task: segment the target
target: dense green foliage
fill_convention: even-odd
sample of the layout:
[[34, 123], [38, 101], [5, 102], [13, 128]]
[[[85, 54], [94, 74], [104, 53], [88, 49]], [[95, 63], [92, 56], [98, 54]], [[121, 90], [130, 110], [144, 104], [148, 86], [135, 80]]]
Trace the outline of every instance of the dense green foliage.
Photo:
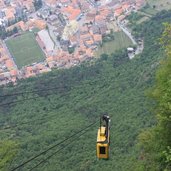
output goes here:
[[157, 10], [155, 10], [156, 5], [155, 7], [155, 5], [151, 6], [147, 3], [146, 6], [145, 6], [140, 10], [143, 12], [150, 15], [155, 15], [157, 12]]
[[75, 50], [75, 47], [68, 47], [68, 51], [71, 55]]
[[[85, 63], [79, 66], [66, 70], [57, 70], [39, 77], [20, 81], [16, 87], [10, 86], [1, 90], [1, 96], [7, 92], [11, 93], [23, 91], [29, 91], [46, 88], [55, 87], [62, 87], [46, 92], [41, 91], [33, 94], [18, 95], [17, 97], [7, 97], [0, 100], [1, 104], [14, 100], [21, 100], [27, 98], [37, 97], [36, 99], [28, 100], [8, 106], [1, 106], [0, 111], [0, 116], [1, 124], [11, 125], [19, 124], [19, 126], [12, 129], [1, 130], [0, 138], [6, 140], [15, 141], [19, 142], [18, 152], [12, 162], [10, 162], [7, 170], [14, 167], [48, 147], [62, 140], [95, 120], [99, 119], [99, 115], [106, 112], [112, 117], [111, 126], [111, 137], [110, 160], [97, 160], [95, 148], [96, 142], [96, 136], [98, 125], [95, 126], [83, 136], [79, 138], [73, 143], [59, 152], [52, 158], [38, 168], [37, 170], [42, 170], [54, 171], [59, 170], [66, 171], [70, 170], [77, 171], [92, 170], [97, 171], [108, 170], [121, 171], [132, 170], [136, 167], [133, 163], [139, 154], [135, 147], [136, 142], [136, 138], [143, 128], [150, 127], [156, 123], [154, 116], [148, 109], [153, 103], [145, 97], [144, 90], [152, 86], [154, 79], [154, 73], [161, 57], [163, 52], [160, 46], [157, 42], [163, 31], [162, 23], [166, 21], [170, 22], [171, 11], [167, 13], [163, 12], [146, 23], [135, 31], [144, 37], [145, 44], [145, 48], [142, 54], [133, 60], [129, 60], [125, 51], [121, 51], [111, 55], [103, 55], [98, 61], [90, 63]], [[26, 165], [22, 170], [26, 171], [42, 159], [50, 154], [46, 154], [35, 161]], [[27, 124], [21, 124], [22, 122], [27, 122]]]
[[158, 11], [165, 10], [170, 10], [171, 8], [171, 2], [168, 0], [147, 0], [148, 4], [147, 6], [148, 6]]
[[167, 24], [165, 24], [165, 30], [163, 34], [162, 41], [167, 53], [167, 58], [162, 62], [158, 71], [157, 70], [156, 79], [156, 83], [151, 93], [152, 98], [156, 101], [156, 105], [154, 107], [154, 112], [156, 113], [157, 121], [157, 126], [154, 127], [144, 132], [139, 136], [140, 142], [140, 146], [142, 150], [143, 162], [140, 164], [147, 170], [155, 171], [157, 170], [161, 170], [170, 171], [171, 169], [171, 114], [171, 106], [170, 102], [171, 96], [170, 90], [171, 91], [171, 52], [171, 25]]
[[[142, 24], [138, 25], [132, 26], [133, 27], [132, 30], [133, 28], [133, 33], [137, 38], [142, 37], [146, 36], [145, 37], [148, 42], [148, 43], [152, 43], [154, 47], [155, 45], [156, 47], [156, 43], [159, 41], [156, 41], [156, 37], [153, 35], [157, 35], [156, 34], [160, 37], [162, 35], [163, 29], [162, 30], [163, 26], [162, 27], [163, 23], [168, 22], [170, 22], [170, 10], [169, 12], [167, 11], [162, 11], [161, 13], [157, 13], [153, 18], [152, 16], [152, 20], [148, 22], [151, 24], [151, 27], [149, 28], [148, 29], [149, 25], [145, 23], [144, 22], [142, 27]], [[158, 22], [155, 21], [159, 20], [158, 21]], [[147, 33], [144, 32], [148, 31], [147, 32]]]
[[1, 158], [0, 163], [0, 170], [2, 171], [6, 169], [11, 161], [14, 157], [16, 155], [17, 145], [15, 142], [8, 140], [6, 141], [5, 139], [4, 141], [0, 141], [0, 160]]
[[143, 17], [145, 16], [141, 14], [140, 14], [137, 12], [131, 12], [131, 14], [127, 16], [127, 18], [130, 22], [130, 24], [137, 24], [135, 23]]
[[14, 27], [14, 29], [10, 31], [6, 31], [5, 27], [2, 27], [1, 25], [0, 30], [0, 38], [3, 39], [4, 39], [13, 35], [17, 33], [18, 33], [18, 31], [17, 27]]
[[104, 43], [109, 42], [115, 39], [115, 36], [113, 31], [113, 29], [110, 33], [104, 36], [103, 37], [102, 42]]

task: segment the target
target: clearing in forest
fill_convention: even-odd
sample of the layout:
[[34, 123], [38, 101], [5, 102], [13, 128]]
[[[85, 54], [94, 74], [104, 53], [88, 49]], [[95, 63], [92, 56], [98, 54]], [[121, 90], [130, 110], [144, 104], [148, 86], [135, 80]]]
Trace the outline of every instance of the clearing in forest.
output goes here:
[[101, 54], [110, 54], [114, 53], [118, 50], [129, 47], [129, 46], [133, 45], [132, 42], [128, 36], [122, 31], [118, 32], [115, 32], [114, 35], [114, 40], [108, 42], [102, 43], [104, 44], [100, 47], [97, 48], [99, 49], [95, 52], [95, 56], [100, 57]]

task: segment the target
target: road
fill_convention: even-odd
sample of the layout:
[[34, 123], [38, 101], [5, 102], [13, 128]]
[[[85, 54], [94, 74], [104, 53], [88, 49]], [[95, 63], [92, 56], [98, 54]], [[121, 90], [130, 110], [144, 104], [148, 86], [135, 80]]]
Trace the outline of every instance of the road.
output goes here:
[[129, 58], [132, 59], [137, 55], [141, 53], [142, 53], [142, 52], [144, 48], [144, 44], [142, 40], [142, 44], [138, 44], [131, 33], [128, 29], [129, 28], [127, 28], [117, 20], [117, 22], [116, 20], [117, 24], [124, 33], [129, 37], [133, 44], [134, 45], [138, 46], [137, 47], [135, 51], [136, 52], [131, 54], [130, 53]]
[[130, 39], [134, 45], [137, 45], [137, 43], [129, 30], [124, 26], [117, 20], [117, 23], [120, 28]]

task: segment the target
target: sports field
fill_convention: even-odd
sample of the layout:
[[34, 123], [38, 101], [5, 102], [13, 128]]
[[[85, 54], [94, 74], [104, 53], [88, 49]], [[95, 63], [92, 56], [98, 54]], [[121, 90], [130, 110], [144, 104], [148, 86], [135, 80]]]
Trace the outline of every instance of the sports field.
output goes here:
[[132, 45], [132, 43], [128, 36], [123, 32], [121, 31], [119, 32], [115, 32], [114, 37], [115, 35], [115, 39], [114, 40], [109, 42], [103, 43], [102, 47], [99, 47], [97, 51], [95, 52], [95, 56], [99, 57], [100, 55], [104, 53], [107, 54], [111, 54], [117, 51], [118, 50], [125, 48], [126, 48]]
[[37, 42], [33, 33], [29, 32], [26, 33], [13, 38], [8, 39], [6, 42], [6, 44], [17, 65], [19, 69], [24, 66], [37, 62], [43, 61], [45, 58], [45, 56], [43, 52], [39, 46]]

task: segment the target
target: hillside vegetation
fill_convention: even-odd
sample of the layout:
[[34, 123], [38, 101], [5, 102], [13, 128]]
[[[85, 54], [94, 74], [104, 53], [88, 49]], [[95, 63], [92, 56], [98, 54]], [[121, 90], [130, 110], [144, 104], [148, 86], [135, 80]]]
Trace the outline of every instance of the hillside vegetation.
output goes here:
[[166, 59], [162, 60], [162, 61], [158, 70], [156, 74], [156, 81], [155, 86], [151, 89], [150, 93], [151, 99], [152, 97], [155, 101], [154, 112], [156, 115], [157, 121], [157, 125], [143, 132], [139, 135], [139, 145], [141, 153], [141, 157], [142, 159], [137, 165], [136, 171], [138, 167], [140, 171], [140, 166], [141, 166], [141, 170], [148, 170], [153, 171], [159, 170], [170, 171], [171, 169], [171, 113], [171, 106], [170, 101], [171, 97], [170, 93], [171, 89], [171, 83], [170, 85], [171, 77], [171, 33], [170, 35], [171, 29], [171, 24], [166, 23], [165, 26], [165, 30], [161, 39], [161, 43], [165, 46], [163, 46], [166, 52]]
[[122, 31], [118, 32], [113, 33], [113, 40], [105, 42], [104, 40], [102, 44], [102, 45], [97, 48], [99, 49], [95, 52], [95, 56], [99, 57], [100, 55], [104, 54], [104, 53], [109, 55], [116, 52], [116, 51], [120, 50], [124, 48], [126, 48], [132, 45], [133, 45], [129, 37]]
[[171, 9], [171, 2], [168, 0], [147, 0], [147, 1], [151, 8], [154, 8], [152, 9], [160, 11], [166, 9], [164, 10], [168, 10]]
[[[0, 106], [0, 115], [1, 129], [0, 137], [2, 146], [6, 147], [5, 141], [10, 143], [6, 154], [3, 150], [2, 159], [0, 166], [0, 170], [9, 170], [18, 165], [42, 151], [67, 137], [98, 119], [101, 114], [106, 112], [112, 117], [111, 126], [111, 137], [110, 160], [96, 160], [96, 137], [98, 124], [93, 127], [84, 135], [79, 138], [75, 141], [65, 148], [65, 144], [55, 149], [64, 148], [54, 156], [34, 170], [49, 171], [54, 171], [58, 170], [63, 171], [83, 171], [87, 170], [98, 171], [110, 170], [119, 171], [133, 170], [136, 167], [135, 162], [139, 157], [139, 151], [136, 147], [137, 141], [137, 137], [142, 129], [149, 127], [156, 124], [156, 119], [150, 110], [154, 104], [144, 94], [145, 90], [149, 89], [154, 83], [154, 74], [161, 58], [163, 58], [163, 51], [158, 41], [164, 29], [163, 22], [171, 22], [171, 11], [167, 12], [163, 11], [155, 16], [149, 21], [134, 29], [134, 33], [138, 36], [144, 37], [145, 44], [145, 48], [142, 54], [136, 58], [130, 61], [125, 50], [116, 53], [109, 56], [104, 54], [99, 60], [93, 63], [85, 63], [79, 66], [66, 70], [57, 70], [39, 77], [20, 81], [16, 88], [11, 85], [6, 88], [1, 89], [1, 94], [31, 91], [54, 87], [61, 87], [47, 91], [43, 91], [14, 96], [5, 97], [0, 99], [0, 103], [7, 103], [10, 101], [20, 100], [20, 103], [16, 103], [6, 106]], [[54, 150], [29, 163], [19, 170], [27, 171], [37, 163], [51, 154]], [[3, 129], [5, 123], [6, 126], [17, 126], [10, 129]], [[32, 98], [29, 100], [23, 100], [27, 98]]]

